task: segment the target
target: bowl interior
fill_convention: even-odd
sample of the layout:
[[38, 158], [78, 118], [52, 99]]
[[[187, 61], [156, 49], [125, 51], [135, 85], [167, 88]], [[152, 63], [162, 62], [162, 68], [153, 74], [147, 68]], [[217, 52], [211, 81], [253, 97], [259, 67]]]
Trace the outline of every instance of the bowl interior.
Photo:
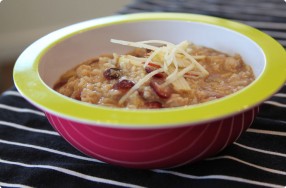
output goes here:
[[260, 76], [264, 69], [266, 64], [264, 53], [258, 45], [246, 36], [232, 30], [218, 26], [205, 23], [187, 21], [171, 20], [149, 20], [147, 21], [143, 21], [119, 23], [113, 25], [97, 26], [89, 28], [81, 32], [77, 32], [53, 44], [52, 45], [41, 58], [39, 66], [39, 73], [41, 78], [49, 87], [53, 87], [54, 84], [64, 72], [74, 67], [83, 61], [102, 54], [125, 53], [131, 50], [132, 48], [111, 43], [109, 39], [118, 39], [132, 41], [150, 40], [153, 39], [169, 41], [176, 44], [186, 40], [194, 43], [197, 45], [201, 45], [219, 50], [232, 55], [237, 53], [241, 55], [246, 64], [250, 64], [257, 79]]

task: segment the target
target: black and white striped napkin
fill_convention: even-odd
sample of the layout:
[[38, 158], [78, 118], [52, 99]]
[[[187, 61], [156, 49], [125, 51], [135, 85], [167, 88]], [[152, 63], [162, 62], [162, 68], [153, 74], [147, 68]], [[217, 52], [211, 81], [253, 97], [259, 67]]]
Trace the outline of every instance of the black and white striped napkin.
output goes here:
[[[271, 98], [263, 103], [259, 113], [252, 126], [233, 144], [217, 155], [199, 162], [172, 169], [136, 170], [113, 166], [88, 157], [76, 150], [60, 137], [58, 133], [53, 130], [42, 112], [32, 106], [13, 88], [3, 93], [0, 97], [0, 187], [97, 187], [101, 188], [130, 187], [134, 188], [149, 187], [173, 187], [177, 188], [202, 187], [282, 187], [286, 187], [286, 84], [282, 89]], [[120, 13], [149, 12], [157, 11], [172, 12], [184, 12], [204, 14], [230, 19], [245, 23], [257, 28], [269, 34], [286, 47], [286, 3], [282, 0], [240, 0], [234, 1], [220, 0], [138, 0], [123, 9]]]

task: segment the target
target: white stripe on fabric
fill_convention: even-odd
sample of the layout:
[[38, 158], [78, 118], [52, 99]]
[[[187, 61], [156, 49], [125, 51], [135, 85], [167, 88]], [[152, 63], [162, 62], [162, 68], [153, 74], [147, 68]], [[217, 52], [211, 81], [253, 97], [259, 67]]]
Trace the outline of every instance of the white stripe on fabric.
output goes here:
[[46, 115], [42, 112], [38, 111], [25, 108], [19, 108], [6, 105], [2, 104], [0, 104], [0, 108], [7, 110], [14, 111], [14, 112], [27, 113], [31, 113], [42, 116], [44, 116]]
[[27, 144], [16, 142], [9, 141], [0, 139], [0, 143], [12, 145], [17, 146], [26, 147], [35, 149], [52, 153], [61, 155], [72, 158], [88, 161], [100, 163], [104, 163], [104, 162], [91, 158], [81, 156], [72, 154], [70, 153], [60, 151], [53, 149], [49, 149], [51, 148], [44, 147], [28, 144]]
[[24, 188], [34, 188], [26, 185], [18, 184], [7, 183], [5, 182], [0, 182], [0, 188], [1, 188], [1, 186], [9, 187], [13, 187], [13, 188], [17, 187]]
[[161, 170], [157, 169], [152, 171], [159, 173], [170, 174], [176, 176], [183, 177], [181, 178], [196, 179], [214, 179], [228, 181], [232, 181], [249, 184], [254, 185], [264, 186], [268, 187], [277, 188], [282, 188], [285, 186], [281, 185], [275, 184], [252, 180], [247, 179], [238, 177], [223, 175], [212, 175], [198, 176], [186, 174], [178, 172], [173, 171]]
[[265, 171], [270, 173], [282, 175], [286, 176], [286, 172], [284, 171], [282, 171], [265, 167], [250, 163], [251, 162], [247, 162], [232, 156], [224, 155], [226, 156], [221, 156], [213, 157], [205, 159], [205, 160], [212, 161], [212, 160], [227, 159], [232, 160], [248, 166], [250, 166], [257, 169]]
[[286, 154], [277, 152], [269, 151], [255, 148], [248, 146], [235, 142], [233, 144], [242, 148], [253, 151], [266, 154], [277, 156], [281, 157], [285, 157], [286, 159]]
[[253, 133], [264, 134], [278, 136], [285, 136], [286, 138], [286, 132], [273, 131], [269, 130], [263, 130], [251, 128], [250, 128], [245, 131]]
[[279, 97], [286, 98], [286, 93], [278, 93], [274, 94], [274, 96]]
[[39, 165], [29, 164], [11, 161], [0, 159], [0, 163], [1, 163], [20, 166], [30, 168], [38, 168], [52, 170], [57, 171], [64, 174], [87, 180], [100, 183], [108, 184], [125, 187], [136, 188], [144, 188], [141, 186], [135, 185], [133, 184], [125, 183], [113, 180], [106, 179], [93, 176], [92, 176], [78, 172], [60, 167], [48, 165]]
[[19, 92], [15, 91], [6, 91], [2, 93], [2, 96], [12, 95], [13, 96], [22, 97], [22, 96]]
[[28, 127], [18, 124], [10, 122], [2, 121], [0, 121], [0, 126], [1, 124], [3, 125], [11, 127], [22, 130], [34, 132], [40, 133], [53, 135], [58, 136], [60, 136], [57, 132], [53, 131], [44, 130], [32, 128]]
[[284, 104], [274, 101], [265, 101], [264, 104], [267, 104], [272, 105], [278, 107], [286, 108], [286, 104]]

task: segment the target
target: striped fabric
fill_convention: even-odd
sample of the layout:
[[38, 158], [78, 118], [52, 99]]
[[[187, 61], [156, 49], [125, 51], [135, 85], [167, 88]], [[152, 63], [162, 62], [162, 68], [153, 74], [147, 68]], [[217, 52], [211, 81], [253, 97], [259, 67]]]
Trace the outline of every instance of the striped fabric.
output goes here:
[[[262, 104], [260, 111], [252, 126], [233, 144], [217, 155], [199, 162], [172, 169], [139, 170], [116, 167], [86, 156], [72, 147], [53, 130], [42, 112], [32, 106], [13, 88], [3, 93], [0, 97], [0, 187], [98, 187], [102, 188], [129, 187], [135, 188], [144, 187], [174, 187], [178, 188], [201, 187], [286, 187], [286, 84], [279, 92]], [[121, 14], [140, 12], [160, 11], [175, 12], [187, 12], [204, 14], [231, 19], [251, 25], [267, 33], [279, 41], [286, 48], [286, 3], [282, 0], [236, 0], [230, 1], [222, 0], [138, 0], [121, 10]]]

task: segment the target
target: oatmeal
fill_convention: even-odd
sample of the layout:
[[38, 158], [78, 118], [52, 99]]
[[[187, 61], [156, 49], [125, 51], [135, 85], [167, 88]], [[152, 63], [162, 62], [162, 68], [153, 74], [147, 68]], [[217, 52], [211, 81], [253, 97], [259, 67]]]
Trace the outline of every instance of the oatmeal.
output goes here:
[[[255, 79], [251, 67], [245, 64], [239, 55], [232, 56], [207, 47], [197, 46], [184, 41], [177, 45], [163, 41], [144, 41], [137, 43], [123, 41], [113, 40], [113, 42], [136, 47], [134, 51], [123, 55], [113, 54], [87, 60], [71, 70], [63, 74], [59, 80], [54, 86], [55, 90], [62, 94], [80, 101], [99, 105], [124, 108], [133, 108], [137, 109], [148, 108], [166, 108], [190, 105], [201, 103], [221, 98], [240, 90], [248, 85]], [[158, 47], [154, 43], [163, 45]]]

